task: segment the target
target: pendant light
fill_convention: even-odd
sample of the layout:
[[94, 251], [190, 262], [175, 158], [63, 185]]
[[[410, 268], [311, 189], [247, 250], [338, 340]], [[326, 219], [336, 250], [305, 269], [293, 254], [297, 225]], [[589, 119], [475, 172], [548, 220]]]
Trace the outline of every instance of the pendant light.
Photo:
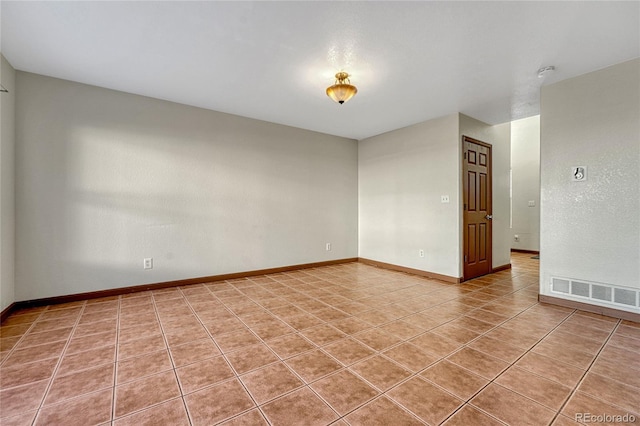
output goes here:
[[340, 104], [342, 104], [352, 98], [357, 92], [357, 88], [350, 84], [349, 75], [348, 73], [341, 71], [335, 75], [336, 79], [335, 83], [331, 86], [326, 89], [326, 94], [332, 99]]

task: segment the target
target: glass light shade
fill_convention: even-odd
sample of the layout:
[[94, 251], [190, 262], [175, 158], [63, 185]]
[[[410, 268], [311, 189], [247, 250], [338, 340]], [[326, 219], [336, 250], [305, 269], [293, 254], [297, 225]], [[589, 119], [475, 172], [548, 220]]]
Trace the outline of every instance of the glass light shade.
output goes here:
[[350, 84], [349, 78], [349, 74], [341, 71], [335, 75], [336, 79], [335, 84], [331, 86], [326, 89], [326, 94], [332, 99], [340, 104], [342, 104], [352, 98], [357, 92], [357, 88]]
[[326, 89], [327, 95], [336, 102], [342, 104], [350, 99], [357, 93], [357, 89], [355, 86], [348, 84], [334, 84]]

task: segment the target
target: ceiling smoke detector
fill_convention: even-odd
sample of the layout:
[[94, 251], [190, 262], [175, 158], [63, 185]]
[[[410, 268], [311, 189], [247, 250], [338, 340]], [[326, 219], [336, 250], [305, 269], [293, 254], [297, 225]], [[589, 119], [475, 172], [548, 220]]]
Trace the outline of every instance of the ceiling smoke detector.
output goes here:
[[537, 73], [538, 77], [538, 78], [542, 78], [546, 76], [546, 75], [555, 71], [555, 66], [547, 66], [539, 69]]

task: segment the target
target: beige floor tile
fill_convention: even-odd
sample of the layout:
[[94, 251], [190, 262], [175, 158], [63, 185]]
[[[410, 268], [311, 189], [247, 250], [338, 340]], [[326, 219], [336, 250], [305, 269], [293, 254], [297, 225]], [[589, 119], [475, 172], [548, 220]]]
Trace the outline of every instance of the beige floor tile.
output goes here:
[[119, 344], [117, 351], [117, 357], [118, 361], [128, 358], [142, 355], [148, 353], [166, 349], [166, 344], [162, 334], [158, 334], [147, 337], [142, 337], [138, 339]]
[[411, 343], [403, 343], [385, 351], [383, 353], [386, 357], [390, 358], [404, 367], [413, 372], [417, 372], [426, 368], [440, 359], [440, 357], [426, 352]]
[[508, 424], [548, 425], [554, 417], [555, 412], [521, 395], [495, 384], [490, 384], [475, 397], [471, 400], [471, 404]]
[[200, 339], [180, 345], [173, 346], [170, 348], [170, 352], [173, 362], [176, 367], [181, 367], [195, 362], [200, 361], [220, 355], [221, 353], [213, 341], [209, 337], [204, 339]]
[[258, 409], [254, 409], [231, 419], [225, 422], [221, 423], [221, 426], [270, 426], [267, 422], [264, 417]]
[[580, 423], [593, 423], [592, 421], [586, 422], [586, 415], [589, 414], [596, 416], [605, 414], [613, 416], [623, 416], [631, 414], [635, 415], [637, 424], [640, 415], [639, 410], [631, 411], [625, 409], [617, 405], [605, 402], [582, 392], [575, 392], [561, 411], [563, 415]]
[[237, 379], [233, 379], [214, 386], [209, 387], [193, 393], [184, 397], [188, 411], [188, 413], [193, 425], [197, 426], [202, 425], [211, 425], [236, 416], [256, 406], [247, 392]]
[[347, 335], [332, 326], [327, 324], [323, 324], [321, 325], [306, 329], [301, 331], [301, 334], [309, 340], [319, 346], [325, 345], [345, 337]]
[[443, 357], [455, 351], [462, 346], [461, 344], [445, 337], [431, 332], [427, 332], [409, 340], [409, 342], [425, 351], [430, 353], [439, 357]]
[[114, 384], [114, 376], [115, 364], [106, 364], [102, 366], [61, 376], [56, 375], [44, 401], [45, 405], [53, 404], [68, 399], [107, 388], [112, 388]]
[[439, 424], [465, 402], [438, 387], [418, 377], [414, 377], [391, 390], [386, 395], [400, 405], [404, 407], [429, 424]]
[[244, 347], [254, 345], [261, 342], [252, 332], [245, 328], [244, 329], [235, 330], [231, 332], [213, 337], [217, 344], [224, 353], [230, 352]]
[[381, 351], [401, 342], [401, 338], [393, 334], [384, 331], [379, 328], [373, 328], [356, 334], [351, 337], [363, 343], [377, 351]]
[[290, 334], [266, 341], [265, 343], [282, 359], [286, 359], [316, 348], [316, 345], [312, 343], [297, 333], [295, 334]]
[[41, 361], [9, 367], [0, 367], [0, 389], [7, 389], [11, 387], [23, 385], [50, 378], [53, 374], [55, 368], [58, 362], [58, 359], [54, 358]]
[[527, 350], [510, 345], [509, 343], [486, 336], [483, 336], [471, 343], [467, 346], [474, 349], [510, 363], [514, 362], [524, 354]]
[[502, 426], [503, 423], [481, 411], [469, 405], [465, 405], [457, 411], [442, 424], [446, 426]]
[[292, 426], [296, 425], [315, 426], [328, 425], [338, 418], [338, 415], [325, 403], [308, 388], [303, 388], [299, 390], [277, 399], [261, 407], [268, 420], [275, 425]]
[[367, 402], [379, 394], [379, 392], [349, 371], [344, 370], [314, 382], [310, 387], [334, 408], [333, 409], [339, 414], [344, 415]]
[[440, 423], [451, 425], [541, 424], [574, 425], [575, 414], [600, 412], [625, 414], [639, 407], [640, 371], [640, 324], [537, 302], [539, 263], [528, 254], [513, 253], [512, 268], [456, 285], [355, 263], [327, 266], [276, 274], [164, 289], [16, 311], [0, 325], [0, 424], [8, 424], [150, 424], [268, 424], [300, 424], [300, 414], [308, 424], [354, 425]]
[[410, 371], [401, 367], [393, 362], [381, 356], [376, 356], [352, 365], [349, 369], [363, 378], [381, 391], [386, 391], [411, 375]]
[[373, 349], [367, 346], [362, 343], [350, 338], [342, 339], [323, 347], [323, 350], [331, 355], [343, 364], [343, 365], [348, 366], [367, 357], [371, 356], [376, 353]]
[[38, 412], [37, 410], [32, 410], [34, 411], [29, 411], [21, 413], [21, 414], [9, 417], [4, 417], [0, 420], [3, 426], [33, 426], [35, 417]]
[[[28, 332], [16, 347], [16, 349], [30, 347], [55, 342], [68, 340], [73, 330], [73, 327], [67, 327], [47, 332]], [[6, 340], [4, 337], [2, 340]]]
[[69, 425], [73, 424], [92, 425], [96, 425], [109, 422], [111, 419], [112, 401], [113, 389], [106, 389], [97, 392], [80, 396], [76, 398], [66, 400], [62, 403], [46, 406], [42, 408], [36, 418], [35, 425]]
[[162, 351], [153, 352], [136, 357], [128, 358], [115, 364], [117, 368], [116, 377], [116, 384], [120, 384], [162, 372], [173, 368], [167, 349]]
[[474, 395], [490, 382], [486, 379], [468, 370], [446, 360], [443, 360], [422, 372], [420, 376], [436, 384], [462, 399], [466, 401]]
[[589, 372], [578, 387], [578, 391], [585, 393], [610, 404], [619, 406], [632, 412], [640, 412], [640, 389], [632, 386], [626, 385], [615, 380], [596, 374]]
[[287, 365], [307, 383], [310, 383], [318, 379], [334, 372], [342, 368], [342, 365], [331, 357], [320, 350], [313, 350], [288, 359], [285, 361]]
[[398, 406], [385, 397], [381, 397], [356, 410], [344, 418], [352, 426], [377, 426], [400, 425], [412, 426], [415, 425], [425, 425], [418, 418]]
[[487, 379], [491, 380], [507, 368], [509, 364], [499, 359], [467, 347], [446, 358], [451, 362], [455, 363]]
[[174, 371], [168, 371], [159, 374], [116, 386], [115, 391], [115, 417], [118, 418], [171, 399], [180, 396], [180, 392]]
[[3, 363], [3, 367], [10, 367], [42, 360], [53, 358], [58, 359], [66, 345], [66, 341], [58, 341], [60, 342], [49, 343], [22, 349], [15, 349], [7, 358]]
[[585, 371], [574, 366], [560, 362], [552, 358], [532, 352], [529, 352], [514, 364], [519, 367], [525, 369], [538, 375], [557, 382], [566, 386], [573, 388], [583, 376]]
[[556, 411], [560, 409], [571, 393], [572, 388], [564, 386], [556, 382], [544, 378], [517, 367], [511, 367], [494, 381], [500, 385], [529, 398], [543, 405]]
[[278, 357], [264, 344], [259, 344], [253, 346], [247, 347], [238, 351], [229, 353], [226, 355], [227, 359], [235, 370], [237, 374], [243, 374], [247, 372], [261, 367], [274, 362], [278, 361]]
[[234, 377], [234, 373], [223, 356], [218, 356], [186, 365], [175, 370], [182, 390], [185, 395], [215, 384], [227, 379]]
[[[44, 394], [49, 384], [48, 380], [41, 381], [11, 388], [0, 391], [0, 418], [3, 419], [7, 417], [11, 417], [16, 416], [24, 412], [30, 412], [39, 408], [44, 396]], [[0, 423], [4, 424], [4, 420], [0, 420]]]
[[305, 385], [299, 378], [295, 376], [289, 368], [281, 362], [279, 362], [248, 373], [241, 376], [241, 380], [257, 403], [262, 404], [286, 393]]
[[182, 425], [189, 425], [189, 419], [182, 398], [176, 398], [143, 410], [122, 418], [116, 420], [113, 424], [115, 426], [133, 426], [148, 425], [150, 426], [163, 424], [179, 426]]

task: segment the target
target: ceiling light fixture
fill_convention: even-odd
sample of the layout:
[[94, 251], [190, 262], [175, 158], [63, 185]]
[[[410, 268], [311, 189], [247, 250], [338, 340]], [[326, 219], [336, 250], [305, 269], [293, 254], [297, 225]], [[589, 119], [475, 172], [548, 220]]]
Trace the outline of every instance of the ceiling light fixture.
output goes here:
[[331, 86], [326, 89], [326, 94], [332, 99], [340, 104], [344, 103], [353, 97], [357, 92], [357, 88], [350, 84], [349, 75], [348, 73], [341, 71], [335, 75], [336, 79], [335, 83]]

